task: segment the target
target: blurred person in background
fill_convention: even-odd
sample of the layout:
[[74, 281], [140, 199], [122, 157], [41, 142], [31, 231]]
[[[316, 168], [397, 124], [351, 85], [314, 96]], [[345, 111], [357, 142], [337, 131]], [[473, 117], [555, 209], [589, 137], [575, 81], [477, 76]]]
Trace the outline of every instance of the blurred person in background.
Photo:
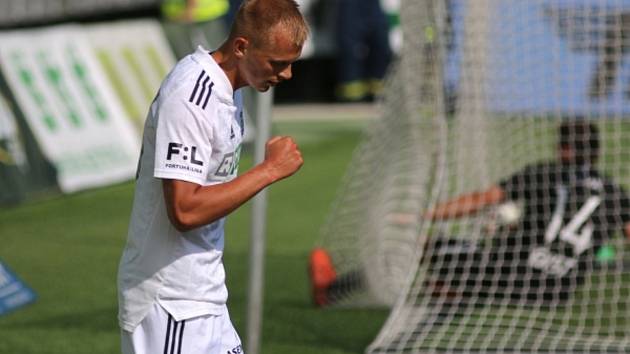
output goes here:
[[225, 39], [229, 28], [224, 19], [230, 10], [230, 0], [162, 0], [161, 10], [164, 21], [163, 25], [167, 36], [177, 58], [179, 59], [188, 54], [199, 45], [208, 48], [216, 48]]
[[372, 101], [380, 92], [382, 87], [382, 81], [385, 75], [392, 56], [391, 47], [389, 41], [389, 26], [388, 19], [382, 8], [379, 0], [337, 0], [336, 40], [337, 56], [337, 81], [336, 96], [339, 101], [346, 102]]
[[231, 24], [233, 21], [236, 15], [236, 13], [241, 4], [243, 0], [229, 0], [229, 8], [228, 12], [225, 17], [227, 23]]

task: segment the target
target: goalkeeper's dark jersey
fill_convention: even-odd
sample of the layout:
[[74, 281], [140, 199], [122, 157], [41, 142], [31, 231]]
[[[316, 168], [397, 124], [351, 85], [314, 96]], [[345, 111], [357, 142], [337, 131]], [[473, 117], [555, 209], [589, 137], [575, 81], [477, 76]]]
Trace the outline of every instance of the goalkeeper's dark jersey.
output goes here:
[[623, 231], [624, 224], [630, 220], [630, 202], [623, 188], [588, 166], [566, 166], [556, 163], [541, 163], [528, 166], [500, 183], [508, 199], [522, 201], [524, 206], [523, 216], [519, 227], [495, 238], [494, 245], [508, 253], [508, 258], [518, 259], [526, 264], [530, 272], [541, 273], [549, 277], [575, 278], [577, 274], [589, 268], [597, 249], [611, 238]]
[[623, 188], [591, 168], [565, 166], [555, 163], [541, 163], [528, 166], [500, 183], [508, 199], [522, 202], [524, 209], [520, 225], [514, 228], [507, 228], [497, 233], [490, 245], [475, 245], [472, 252], [461, 247], [462, 241], [437, 239], [432, 247], [431, 264], [435, 265], [443, 285], [461, 292], [463, 296], [457, 300], [463, 304], [483, 298], [503, 299], [507, 298], [519, 301], [554, 304], [558, 301], [568, 299], [594, 268], [594, 257], [599, 247], [614, 237], [623, 233], [624, 226], [630, 219], [630, 202]]

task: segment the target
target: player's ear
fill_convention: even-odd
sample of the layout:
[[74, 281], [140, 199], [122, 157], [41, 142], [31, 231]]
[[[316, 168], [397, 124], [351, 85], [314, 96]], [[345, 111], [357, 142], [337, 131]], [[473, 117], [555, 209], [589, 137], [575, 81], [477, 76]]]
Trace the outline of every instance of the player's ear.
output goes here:
[[249, 40], [244, 37], [236, 37], [233, 42], [234, 54], [239, 59], [245, 56], [247, 50], [249, 46]]

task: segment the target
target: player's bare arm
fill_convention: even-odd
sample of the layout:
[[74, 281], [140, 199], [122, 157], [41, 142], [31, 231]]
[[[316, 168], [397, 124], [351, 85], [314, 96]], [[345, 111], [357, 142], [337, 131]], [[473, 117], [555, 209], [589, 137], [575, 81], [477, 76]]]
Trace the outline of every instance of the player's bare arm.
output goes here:
[[193, 183], [179, 180], [163, 179], [163, 189], [168, 215], [171, 222], [179, 231], [187, 231], [213, 222], [229, 214], [250, 199], [266, 186], [292, 175], [302, 166], [303, 160], [300, 151], [292, 138], [279, 136], [271, 139], [267, 142], [265, 160], [242, 175], [229, 182], [216, 185], [203, 186]]
[[628, 242], [630, 242], [630, 223], [626, 223], [624, 227], [624, 233], [626, 237]]
[[442, 219], [455, 218], [468, 215], [472, 215], [489, 206], [497, 204], [505, 200], [505, 192], [499, 185], [494, 185], [483, 191], [466, 194], [444, 202], [440, 203], [432, 209], [426, 212], [422, 217], [429, 219]]

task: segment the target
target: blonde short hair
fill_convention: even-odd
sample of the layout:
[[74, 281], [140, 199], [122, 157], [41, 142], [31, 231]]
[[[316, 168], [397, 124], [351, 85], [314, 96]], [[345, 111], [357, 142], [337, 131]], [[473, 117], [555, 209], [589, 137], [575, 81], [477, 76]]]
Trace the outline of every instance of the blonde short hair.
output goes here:
[[232, 39], [241, 36], [247, 38], [256, 47], [263, 47], [273, 44], [272, 30], [279, 26], [284, 30], [287, 30], [292, 37], [296, 46], [302, 46], [304, 43], [309, 33], [308, 26], [303, 16], [299, 10], [299, 5], [293, 0], [244, 0], [237, 12], [229, 37]]

